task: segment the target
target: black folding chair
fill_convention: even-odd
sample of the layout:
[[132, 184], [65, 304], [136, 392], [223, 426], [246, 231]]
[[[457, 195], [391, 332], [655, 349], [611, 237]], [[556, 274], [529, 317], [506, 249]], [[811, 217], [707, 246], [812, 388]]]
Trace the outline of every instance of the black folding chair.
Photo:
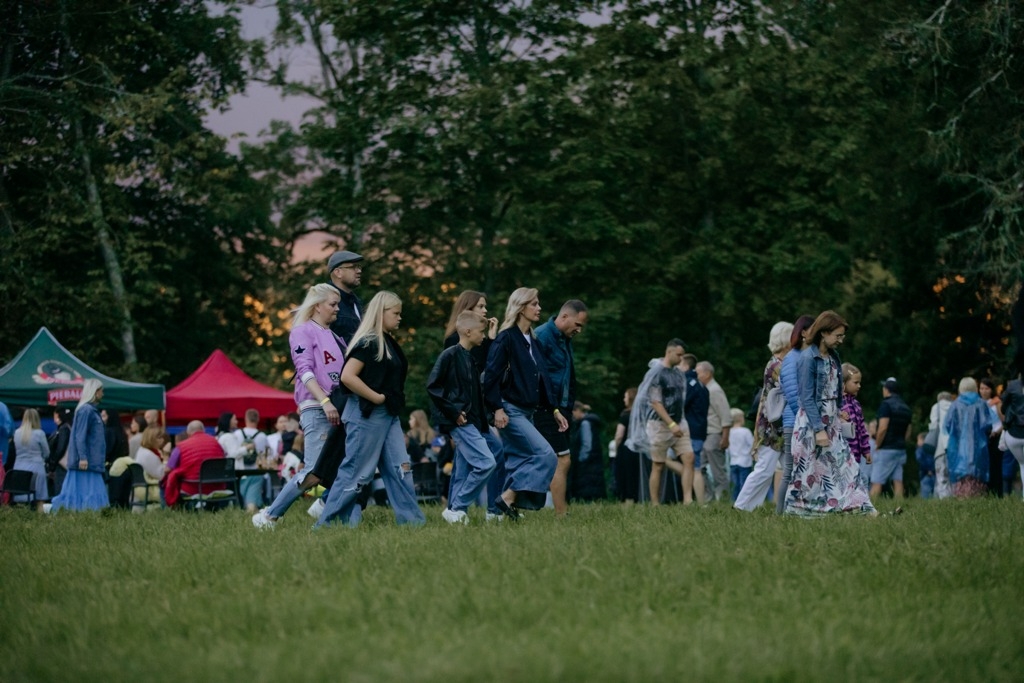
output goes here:
[[[34, 473], [26, 470], [10, 470], [6, 474], [2, 492], [10, 495], [10, 504], [14, 505], [21, 502], [25, 502], [30, 506], [34, 504], [35, 500]], [[27, 496], [27, 501], [15, 501], [14, 496]]]
[[412, 463], [413, 484], [418, 503], [439, 503], [442, 497], [437, 465], [434, 461]]
[[[132, 508], [139, 507], [145, 510], [150, 503], [155, 503], [159, 501], [159, 484], [150, 482], [146, 479], [144, 469], [139, 463], [133, 463], [128, 467], [131, 474], [132, 484], [131, 504]], [[157, 490], [157, 496], [155, 500], [150, 499], [149, 491], [152, 487]], [[136, 492], [137, 488], [144, 488], [144, 494], [140, 501], [136, 496]]]
[[[180, 499], [182, 504], [193, 509], [205, 509], [216, 510], [228, 505], [235, 505], [240, 506], [239, 497], [239, 489], [234, 467], [235, 459], [221, 458], [213, 458], [202, 462], [198, 479], [184, 479], [183, 483], [190, 483], [198, 485], [199, 492], [194, 494], [183, 494]], [[210, 486], [222, 485], [212, 490], [208, 490]]]

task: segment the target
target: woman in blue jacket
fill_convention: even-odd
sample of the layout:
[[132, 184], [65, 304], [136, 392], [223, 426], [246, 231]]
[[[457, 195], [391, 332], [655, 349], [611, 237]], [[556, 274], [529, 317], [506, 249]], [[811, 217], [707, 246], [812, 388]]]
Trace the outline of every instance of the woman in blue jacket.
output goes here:
[[793, 427], [798, 407], [798, 385], [799, 361], [803, 356], [803, 352], [809, 345], [809, 331], [814, 322], [814, 317], [802, 314], [795, 322], [791, 338], [792, 351], [784, 357], [780, 372], [780, 385], [786, 400], [786, 406], [783, 413], [783, 448], [780, 458], [782, 473], [781, 481], [776, 491], [777, 514], [781, 514], [785, 511], [786, 495], [792, 476], [793, 457], [792, 452]]
[[101, 382], [96, 379], [88, 379], [84, 383], [80, 400], [75, 412], [67, 454], [67, 474], [60, 494], [53, 499], [51, 512], [65, 508], [71, 510], [94, 510], [109, 507], [108, 491], [103, 477], [105, 468], [106, 442], [103, 422], [97, 405], [102, 399], [104, 391]]
[[532, 326], [540, 320], [540, 307], [537, 290], [523, 287], [514, 291], [510, 296], [501, 328], [490, 348], [484, 378], [484, 396], [487, 409], [494, 412], [494, 425], [501, 431], [506, 463], [506, 479], [502, 492], [494, 501], [496, 507], [512, 520], [519, 520], [519, 509], [539, 509], [543, 506], [557, 463], [556, 453], [533, 425], [533, 415], [538, 410], [551, 410], [561, 432], [568, 428], [567, 418], [561, 415], [557, 408], [552, 408], [551, 385]]

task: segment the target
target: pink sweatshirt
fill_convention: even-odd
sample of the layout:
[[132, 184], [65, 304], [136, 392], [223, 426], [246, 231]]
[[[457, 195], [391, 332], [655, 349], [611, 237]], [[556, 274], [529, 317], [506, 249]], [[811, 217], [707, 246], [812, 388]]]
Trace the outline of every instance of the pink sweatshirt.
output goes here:
[[300, 411], [312, 408], [321, 408], [319, 403], [304, 383], [312, 377], [323, 391], [329, 395], [333, 389], [339, 385], [344, 359], [337, 336], [328, 328], [324, 328], [314, 321], [308, 321], [292, 328], [289, 337], [291, 356], [296, 370], [295, 381], [295, 399]]

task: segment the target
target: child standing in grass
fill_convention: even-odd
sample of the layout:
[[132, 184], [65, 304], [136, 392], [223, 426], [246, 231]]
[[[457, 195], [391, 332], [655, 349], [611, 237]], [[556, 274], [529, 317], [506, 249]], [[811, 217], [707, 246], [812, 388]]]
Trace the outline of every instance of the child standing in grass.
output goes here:
[[730, 411], [732, 422], [732, 426], [729, 433], [729, 442], [728, 451], [730, 467], [729, 466], [732, 491], [732, 501], [735, 502], [743, 486], [753, 467], [752, 455], [753, 443], [753, 434], [745, 425], [745, 420], [743, 410], [733, 407]]
[[864, 420], [862, 408], [857, 398], [862, 382], [862, 375], [858, 368], [849, 363], [843, 363], [842, 367], [843, 377], [843, 397], [841, 409], [841, 419], [851, 424], [853, 437], [849, 439], [850, 450], [858, 464], [860, 468], [859, 480], [865, 489], [870, 489], [870, 477], [872, 457], [872, 450], [870, 438]]
[[468, 524], [468, 509], [485, 488], [497, 463], [484, 437], [488, 430], [486, 412], [483, 402], [479, 370], [471, 354], [471, 350], [483, 344], [488, 324], [481, 314], [468, 310], [459, 314], [456, 323], [459, 339], [458, 344], [445, 349], [437, 359], [427, 382], [427, 391], [435, 408], [436, 420], [442, 433], [448, 434], [454, 443], [455, 457], [450, 486], [448, 506], [442, 512], [443, 519], [451, 524]]

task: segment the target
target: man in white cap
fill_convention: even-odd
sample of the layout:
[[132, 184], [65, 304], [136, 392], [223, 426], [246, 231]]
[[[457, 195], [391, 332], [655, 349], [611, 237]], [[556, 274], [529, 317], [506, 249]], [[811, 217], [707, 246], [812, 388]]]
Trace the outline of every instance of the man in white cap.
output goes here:
[[353, 290], [360, 285], [363, 266], [363, 256], [350, 251], [336, 251], [328, 260], [328, 272], [330, 283], [338, 289], [340, 293], [339, 311], [335, 321], [331, 326], [332, 331], [344, 340], [346, 344], [351, 340], [360, 323], [363, 306], [362, 302]]

